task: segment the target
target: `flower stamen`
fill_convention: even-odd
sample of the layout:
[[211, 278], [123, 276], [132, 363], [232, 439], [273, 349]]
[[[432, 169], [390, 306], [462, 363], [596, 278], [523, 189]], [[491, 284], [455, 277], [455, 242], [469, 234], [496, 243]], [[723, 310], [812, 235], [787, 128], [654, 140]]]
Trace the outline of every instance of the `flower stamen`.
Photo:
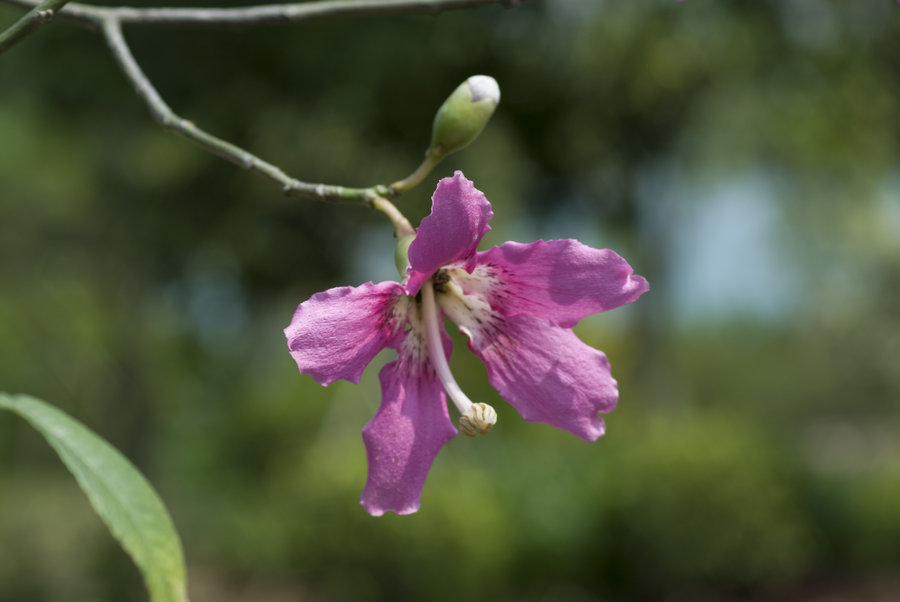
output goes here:
[[459, 422], [460, 430], [467, 437], [474, 438], [479, 434], [485, 435], [493, 427], [497, 420], [497, 414], [493, 407], [484, 403], [474, 403], [466, 414], [461, 415]]
[[469, 437], [474, 437], [478, 434], [486, 434], [496, 422], [497, 418], [496, 412], [490, 405], [483, 403], [473, 403], [465, 394], [456, 382], [452, 374], [444, 351], [440, 328], [440, 317], [435, 300], [433, 284], [429, 279], [421, 289], [422, 297], [422, 309], [429, 357], [438, 377], [451, 400], [461, 414], [459, 425], [463, 434]]

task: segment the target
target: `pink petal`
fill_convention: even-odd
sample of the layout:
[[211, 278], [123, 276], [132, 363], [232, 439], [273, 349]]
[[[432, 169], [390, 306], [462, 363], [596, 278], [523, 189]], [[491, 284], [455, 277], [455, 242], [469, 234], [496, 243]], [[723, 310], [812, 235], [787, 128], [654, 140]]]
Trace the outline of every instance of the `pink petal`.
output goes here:
[[547, 318], [564, 327], [572, 327], [583, 317], [608, 310], [633, 301], [650, 288], [643, 277], [634, 275], [631, 266], [619, 255], [608, 249], [596, 249], [585, 245], [576, 240], [562, 240], [538, 241], [528, 244], [509, 242], [478, 254], [475, 275], [490, 279], [490, 286], [483, 291], [492, 307], [507, 315], [526, 313]]
[[289, 326], [284, 330], [290, 351], [301, 373], [309, 374], [319, 383], [326, 386], [341, 378], [358, 384], [365, 368], [378, 352], [394, 340], [405, 316], [394, 316], [394, 308], [404, 289], [399, 283], [387, 281], [376, 284], [370, 282], [357, 287], [334, 288], [314, 295], [298, 307]]
[[441, 179], [432, 198], [432, 210], [430, 215], [423, 219], [417, 231], [417, 236], [410, 246], [408, 253], [411, 271], [407, 287], [410, 295], [415, 295], [423, 283], [439, 268], [451, 263], [462, 262], [467, 271], [471, 272], [475, 265], [475, 253], [482, 238], [490, 229], [488, 222], [493, 216], [490, 204], [483, 193], [476, 189], [471, 181], [466, 179], [461, 171], [456, 171], [453, 177]]
[[401, 353], [401, 357], [383, 368], [380, 374], [383, 396], [381, 405], [375, 416], [362, 430], [369, 465], [368, 476], [360, 501], [370, 515], [379, 516], [387, 512], [409, 514], [419, 510], [422, 489], [433, 460], [442, 446], [455, 436], [457, 432], [449, 417], [444, 390], [429, 364], [412, 359], [409, 354]]
[[490, 383], [506, 401], [513, 405], [526, 421], [544, 423], [570, 432], [588, 441], [594, 441], [605, 433], [604, 423], [597, 413], [613, 411], [618, 399], [617, 382], [611, 377], [609, 363], [604, 354], [580, 341], [570, 329], [558, 327], [546, 319], [525, 314], [503, 317], [495, 314], [492, 321], [471, 332], [470, 348], [485, 362]]

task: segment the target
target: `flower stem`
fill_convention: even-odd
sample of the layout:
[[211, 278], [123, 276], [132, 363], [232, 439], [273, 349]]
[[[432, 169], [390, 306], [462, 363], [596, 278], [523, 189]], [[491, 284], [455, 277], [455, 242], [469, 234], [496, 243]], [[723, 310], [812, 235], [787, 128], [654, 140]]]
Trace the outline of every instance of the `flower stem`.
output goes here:
[[443, 158], [443, 155], [436, 153], [429, 149], [425, 156], [424, 160], [414, 172], [404, 179], [393, 183], [388, 187], [392, 197], [406, 192], [421, 182]]
[[406, 217], [399, 211], [395, 205], [388, 200], [376, 194], [371, 198], [370, 203], [372, 207], [380, 211], [387, 216], [394, 226], [395, 230], [395, 235], [398, 240], [406, 236], [415, 236], [415, 231]]

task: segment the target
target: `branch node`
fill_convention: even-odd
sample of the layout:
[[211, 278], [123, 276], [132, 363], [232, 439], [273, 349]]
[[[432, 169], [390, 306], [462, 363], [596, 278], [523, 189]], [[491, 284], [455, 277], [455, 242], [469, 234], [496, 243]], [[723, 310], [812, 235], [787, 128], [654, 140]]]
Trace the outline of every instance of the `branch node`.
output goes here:
[[179, 118], [174, 115], [157, 113], [159, 121], [163, 128], [169, 130], [180, 131], [181, 124]]

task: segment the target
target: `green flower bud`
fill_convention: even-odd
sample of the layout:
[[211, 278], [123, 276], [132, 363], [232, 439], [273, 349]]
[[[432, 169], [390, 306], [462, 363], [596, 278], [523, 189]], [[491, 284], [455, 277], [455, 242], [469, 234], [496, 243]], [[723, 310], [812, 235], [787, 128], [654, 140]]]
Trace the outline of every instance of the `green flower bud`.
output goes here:
[[449, 96], [438, 110], [433, 123], [431, 146], [428, 151], [428, 155], [438, 160], [447, 154], [460, 150], [474, 141], [486, 125], [500, 100], [499, 86], [493, 77], [482, 75], [476, 75], [470, 77], [464, 82]]
[[403, 236], [399, 239], [395, 248], [395, 263], [400, 276], [403, 277], [406, 273], [406, 269], [409, 264], [408, 255], [408, 249], [415, 237], [415, 234]]

